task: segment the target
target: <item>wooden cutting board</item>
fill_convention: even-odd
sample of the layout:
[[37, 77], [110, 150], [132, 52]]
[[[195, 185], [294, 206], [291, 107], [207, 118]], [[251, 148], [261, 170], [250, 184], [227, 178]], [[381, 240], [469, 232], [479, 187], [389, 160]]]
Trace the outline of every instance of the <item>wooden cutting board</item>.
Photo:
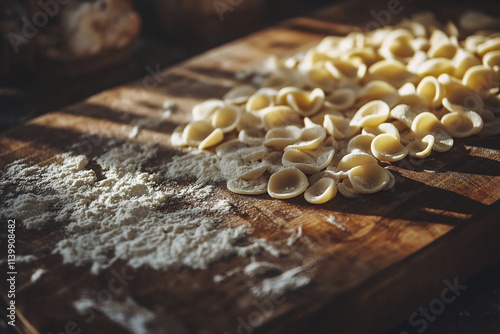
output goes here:
[[[286, 240], [292, 231], [302, 226], [303, 235], [288, 250], [288, 255], [277, 259], [263, 253], [257, 259], [278, 262], [286, 269], [305, 263], [304, 273], [311, 277], [311, 283], [295, 291], [290, 291], [273, 302], [273, 311], [266, 313], [265, 321], [251, 330], [255, 333], [380, 333], [403, 321], [441, 292], [448, 282], [463, 282], [479, 271], [500, 260], [500, 136], [486, 138], [473, 137], [457, 141], [452, 151], [442, 154], [436, 153], [421, 162], [406, 161], [393, 164], [390, 169], [398, 178], [394, 190], [350, 199], [339, 196], [327, 204], [311, 206], [301, 198], [285, 201], [275, 200], [266, 195], [250, 197], [233, 194], [221, 187], [218, 195], [231, 200], [238, 212], [226, 223], [235, 224], [247, 221], [254, 227], [254, 235], [273, 241]], [[176, 125], [188, 122], [192, 105], [208, 98], [220, 97], [233, 86], [247, 81], [234, 78], [237, 71], [259, 67], [269, 55], [288, 56], [307, 49], [329, 34], [347, 34], [353, 27], [334, 23], [337, 18], [346, 19], [349, 7], [333, 7], [312, 18], [298, 18], [215, 49], [155, 75], [148, 75], [136, 83], [109, 90], [60, 111], [49, 113], [0, 136], [0, 169], [17, 159], [26, 158], [34, 164], [48, 161], [84, 135], [95, 148], [112, 139], [144, 143], [155, 142], [161, 148], [158, 160], [163, 163], [179, 152], [169, 146], [170, 134]], [[116, 271], [124, 271], [135, 278], [115, 297], [121, 301], [129, 297], [156, 315], [151, 332], [174, 333], [234, 333], [251, 331], [240, 326], [240, 319], [247, 321], [269, 298], [254, 296], [250, 290], [258, 281], [238, 273], [222, 283], [215, 283], [213, 278], [250, 263], [248, 258], [234, 257], [214, 264], [207, 270], [181, 270], [173, 272], [159, 272], [145, 267], [135, 271], [119, 262], [99, 275], [91, 275], [88, 266], [78, 267], [62, 263], [60, 256], [50, 254], [51, 246], [61, 238], [59, 232], [46, 229], [39, 231], [25, 230], [18, 225], [19, 254], [39, 254], [37, 263], [19, 264], [16, 300], [18, 319], [17, 330], [23, 333], [77, 333], [119, 333], [127, 331], [98, 312], [91, 321], [76, 312], [72, 304], [84, 291], [96, 293], [105, 287]], [[145, 129], [134, 139], [127, 137], [131, 129], [127, 124], [130, 120], [156, 116], [166, 98], [178, 104], [180, 110], [157, 128]], [[31, 275], [38, 267], [47, 270], [42, 279], [32, 284]], [[338, 221], [336, 225], [326, 221], [331, 215]], [[5, 290], [2, 285], [2, 300], [7, 301]]]

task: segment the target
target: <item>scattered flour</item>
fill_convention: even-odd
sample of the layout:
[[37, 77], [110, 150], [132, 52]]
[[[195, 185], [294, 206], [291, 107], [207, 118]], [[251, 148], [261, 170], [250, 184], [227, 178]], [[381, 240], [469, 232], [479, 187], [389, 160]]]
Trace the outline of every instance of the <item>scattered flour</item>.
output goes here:
[[111, 320], [135, 334], [146, 334], [155, 333], [159, 331], [152, 331], [148, 326], [154, 319], [154, 314], [150, 311], [139, 305], [135, 301], [130, 298], [128, 298], [123, 302], [110, 301], [110, 302], [99, 304], [88, 298], [83, 298], [73, 303], [74, 307], [81, 313], [85, 313], [92, 309], [94, 309], [106, 315]]
[[281, 273], [282, 271], [281, 267], [275, 264], [274, 264], [267, 262], [251, 262], [251, 263], [247, 265], [244, 269], [244, 273], [248, 276], [253, 277], [260, 277], [268, 274], [275, 273]]
[[42, 268], [38, 269], [33, 273], [31, 277], [31, 281], [32, 283], [37, 282], [46, 271], [45, 269], [40, 269]]
[[[55, 246], [53, 252], [62, 256], [64, 262], [79, 265], [92, 264], [91, 271], [96, 274], [121, 258], [134, 268], [147, 265], [155, 269], [164, 270], [186, 267], [203, 270], [212, 262], [236, 254], [240, 255], [255, 254], [262, 250], [266, 240], [250, 238], [250, 229], [246, 226], [231, 228], [217, 228], [223, 217], [233, 210], [228, 200], [214, 199], [216, 187], [208, 184], [192, 183], [187, 186], [176, 185], [171, 182], [162, 182], [162, 174], [181, 175], [186, 172], [185, 165], [179, 163], [179, 158], [164, 166], [165, 170], [155, 173], [143, 171], [143, 163], [155, 156], [157, 150], [151, 145], [140, 146], [131, 142], [111, 148], [94, 160], [101, 168], [102, 179], [98, 180], [98, 174], [88, 167], [90, 161], [83, 155], [60, 154], [53, 163], [42, 166], [30, 166], [20, 160], [7, 167], [0, 182], [0, 194], [4, 199], [2, 213], [7, 217], [14, 217], [19, 220], [29, 229], [41, 229], [52, 221], [65, 230], [65, 235]], [[214, 172], [207, 172], [210, 158], [205, 156], [200, 160], [196, 159], [200, 164], [191, 171], [208, 177], [200, 179], [208, 181], [214, 177]], [[184, 202], [181, 210], [174, 204]]]
[[291, 290], [293, 291], [298, 289], [310, 283], [311, 278], [307, 276], [302, 272], [308, 268], [305, 266], [301, 266], [290, 269], [282, 273], [281, 275], [270, 278], [264, 279], [260, 284], [253, 287], [251, 292], [258, 296], [277, 296], [282, 295], [286, 292]]
[[347, 231], [346, 227], [344, 226], [339, 222], [335, 216], [331, 215], [327, 217], [325, 217], [326, 221], [340, 229], [344, 231]]
[[287, 244], [288, 246], [292, 246], [302, 235], [302, 224], [297, 230], [293, 230], [290, 236], [287, 240]]

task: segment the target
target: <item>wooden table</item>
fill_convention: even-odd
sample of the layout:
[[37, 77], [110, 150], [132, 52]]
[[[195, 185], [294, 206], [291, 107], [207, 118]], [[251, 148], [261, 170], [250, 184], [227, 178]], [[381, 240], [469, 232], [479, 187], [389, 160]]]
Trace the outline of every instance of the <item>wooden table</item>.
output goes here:
[[[313, 206], [301, 199], [278, 201], [265, 195], [250, 198], [233, 194], [222, 188], [219, 193], [233, 202], [239, 212], [226, 222], [233, 225], [249, 220], [255, 229], [254, 235], [275, 241], [288, 238], [290, 230], [302, 226], [303, 235], [293, 246], [293, 252], [278, 260], [263, 253], [258, 259], [281, 263], [285, 268], [307, 263], [305, 271], [312, 282], [299, 290], [286, 293], [263, 324], [254, 328], [254, 333], [325, 332], [352, 333], [380, 333], [403, 321], [441, 292], [448, 282], [462, 283], [479, 271], [500, 260], [499, 226], [500, 194], [500, 136], [488, 138], [473, 137], [457, 141], [452, 151], [434, 155], [418, 164], [401, 162], [390, 167], [398, 180], [394, 191], [359, 197], [354, 200], [339, 197], [325, 205]], [[175, 152], [169, 145], [170, 133], [177, 124], [186, 123], [193, 104], [211, 97], [220, 97], [234, 85], [246, 81], [235, 79], [234, 73], [240, 70], [257, 67], [270, 55], [288, 56], [306, 49], [328, 34], [346, 34], [353, 26], [336, 23], [339, 17], [348, 18], [353, 7], [343, 6], [322, 11], [314, 17], [297, 18], [215, 49], [168, 69], [156, 78], [154, 85], [144, 85], [144, 80], [100, 93], [78, 104], [47, 114], [0, 136], [0, 168], [20, 158], [27, 158], [34, 163], [42, 163], [62, 152], [81, 135], [89, 134], [103, 142], [113, 139], [142, 143], [157, 142], [162, 147], [159, 161], [168, 161]], [[209, 269], [199, 271], [184, 269], [173, 272], [160, 272], [147, 268], [134, 271], [121, 262], [98, 275], [91, 275], [89, 268], [62, 264], [60, 257], [50, 253], [61, 232], [48, 229], [35, 231], [20, 228], [17, 233], [22, 242], [18, 254], [37, 254], [39, 261], [20, 266], [16, 299], [20, 333], [72, 332], [78, 327], [84, 333], [117, 333], [126, 331], [99, 313], [90, 321], [77, 313], [72, 304], [82, 293], [95, 294], [106, 285], [116, 272], [124, 271], [135, 277], [115, 298], [122, 301], [129, 297], [155, 314], [154, 331], [169, 333], [236, 333], [239, 325], [238, 318], [245, 319], [269, 298], [259, 298], [251, 293], [251, 286], [257, 283], [238, 273], [222, 284], [214, 282], [213, 277], [249, 263], [250, 259], [237, 257], [213, 264]], [[122, 125], [131, 119], [154, 115], [166, 98], [175, 101], [181, 110], [157, 129], [144, 130], [133, 140]], [[47, 270], [42, 279], [34, 283], [29, 282], [31, 275], [38, 267]], [[324, 218], [334, 216], [341, 226], [330, 225]], [[121, 104], [124, 94], [133, 100]]]

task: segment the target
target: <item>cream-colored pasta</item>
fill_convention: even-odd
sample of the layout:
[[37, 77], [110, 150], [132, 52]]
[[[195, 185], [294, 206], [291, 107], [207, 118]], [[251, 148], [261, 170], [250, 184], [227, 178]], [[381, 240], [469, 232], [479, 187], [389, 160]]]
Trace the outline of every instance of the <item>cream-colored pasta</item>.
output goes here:
[[274, 198], [282, 199], [286, 199], [295, 197], [303, 193], [307, 189], [308, 185], [308, 180], [306, 176], [303, 172], [298, 169], [294, 167], [287, 167], [289, 168], [284, 168], [277, 172], [271, 175], [269, 179], [268, 186], [267, 190], [269, 195]]
[[[462, 33], [451, 21], [444, 25], [436, 21], [432, 13], [424, 13], [403, 20], [394, 27], [389, 26], [364, 33], [352, 32], [344, 37], [332, 36], [324, 38], [318, 45], [301, 54], [287, 58], [272, 56], [264, 67], [270, 74], [266, 77], [260, 74], [255, 77], [254, 84], [269, 87], [257, 89], [251, 85], [239, 85], [228, 91], [222, 99], [211, 99], [196, 105], [192, 110], [193, 121], [174, 130], [171, 137], [172, 146], [195, 146], [201, 150], [216, 146], [217, 166], [227, 180], [228, 190], [241, 194], [262, 194], [267, 192], [274, 198], [291, 198], [303, 193], [308, 202], [318, 204], [327, 202], [339, 192], [346, 197], [392, 189], [396, 179], [389, 169], [380, 166], [379, 162], [389, 163], [403, 159], [407, 155], [417, 158], [427, 158], [432, 151], [445, 152], [452, 148], [455, 137], [500, 134], [500, 33], [483, 30], [461, 40]], [[499, 24], [489, 18], [468, 13], [463, 21], [468, 27]], [[473, 22], [472, 17], [480, 17], [486, 22]], [[222, 141], [237, 135], [237, 139]]]
[[183, 132], [186, 126], [184, 125], [180, 125], [176, 127], [172, 133], [171, 138], [171, 144], [174, 146], [182, 146], [187, 145], [183, 138]]
[[365, 194], [369, 194], [377, 192], [385, 188], [389, 181], [389, 175], [385, 169], [376, 164], [367, 164], [355, 167], [349, 170], [348, 177], [350, 181], [355, 192]]
[[325, 114], [324, 117], [323, 126], [329, 134], [333, 136], [336, 139], [340, 139], [349, 138], [359, 132], [359, 126], [355, 126], [350, 124], [350, 120], [340, 114], [336, 113], [335, 114]]
[[483, 56], [483, 65], [491, 68], [496, 67], [494, 66], [500, 67], [500, 50], [495, 50], [497, 51], [491, 51], [487, 53]]
[[224, 101], [216, 99], [210, 99], [206, 101], [198, 104], [194, 106], [192, 110], [193, 120], [206, 120], [210, 118], [216, 109], [224, 107], [225, 105]]
[[453, 145], [453, 139], [445, 129], [443, 125], [435, 115], [429, 112], [424, 112], [417, 115], [414, 120], [411, 126], [412, 131], [418, 136], [423, 137], [429, 134], [433, 135], [435, 139], [433, 149], [439, 152], [445, 152], [451, 149]]
[[429, 134], [422, 138], [418, 138], [409, 143], [406, 147], [410, 156], [421, 158], [425, 158], [431, 154], [434, 144], [435, 140], [433, 135]]
[[378, 164], [377, 160], [372, 155], [364, 153], [358, 152], [353, 152], [344, 156], [340, 161], [337, 166], [336, 171], [339, 172], [347, 172], [353, 168], [358, 166], [370, 164]]
[[369, 75], [371, 80], [382, 80], [387, 82], [397, 88], [401, 87], [404, 83], [409, 82], [415, 81], [416, 78], [413, 73], [409, 72], [406, 67], [404, 63], [394, 59], [386, 59], [378, 62], [372, 65], [368, 70]]
[[407, 148], [402, 145], [399, 139], [392, 135], [388, 134], [380, 134], [374, 138], [371, 144], [371, 150], [373, 155], [378, 159], [382, 161], [392, 162], [402, 160], [408, 153]]
[[283, 166], [288, 167], [295, 167], [299, 169], [303, 172], [307, 174], [314, 174], [327, 167], [330, 162], [332, 161], [335, 150], [331, 149], [324, 148], [321, 150], [309, 151], [293, 149], [287, 149], [284, 153], [282, 157], [282, 162]]
[[271, 129], [277, 127], [281, 127], [289, 125], [300, 125], [303, 123], [301, 118], [299, 114], [298, 114], [288, 106], [275, 106], [260, 110], [258, 113], [262, 118], [265, 128]]
[[459, 49], [453, 59], [453, 62], [455, 67], [454, 76], [461, 79], [469, 68], [473, 66], [480, 65], [482, 61], [473, 53], [469, 51], [461, 49]]
[[468, 111], [466, 112], [455, 112], [444, 115], [441, 120], [442, 123], [448, 132], [452, 137], [461, 138], [470, 136], [476, 134], [480, 132], [483, 126], [483, 120], [480, 115], [473, 111]]
[[476, 91], [486, 91], [493, 87], [499, 81], [497, 80], [498, 74], [494, 70], [486, 66], [480, 65], [475, 65], [477, 66], [470, 67], [465, 73], [463, 77], [463, 84], [468, 87]]
[[416, 89], [418, 94], [422, 96], [429, 106], [435, 108], [441, 106], [442, 100], [445, 95], [445, 89], [443, 85], [438, 81], [436, 77], [430, 76], [426, 76], [421, 80]]
[[325, 203], [330, 200], [334, 198], [337, 192], [337, 188], [335, 182], [332, 178], [322, 178], [316, 182], [311, 186], [307, 188], [304, 194], [304, 198], [310, 203], [315, 204], [320, 204]]
[[390, 123], [382, 123], [375, 127], [364, 127], [362, 131], [362, 134], [370, 134], [376, 136], [384, 133], [392, 135], [398, 139], [399, 141], [400, 137], [400, 134], [398, 129], [394, 124]]
[[277, 100], [278, 104], [282, 105], [286, 104], [292, 108], [296, 112], [303, 116], [310, 116], [316, 114], [321, 108], [325, 100], [325, 95], [322, 89], [318, 88], [314, 89], [310, 92], [300, 89], [293, 87], [287, 87], [280, 90], [277, 96]]
[[285, 150], [289, 149], [306, 150], [313, 150], [317, 148], [323, 142], [326, 137], [326, 130], [321, 126], [316, 125], [312, 127], [306, 127], [301, 130], [301, 134], [299, 139], [297, 142], [286, 147]]
[[481, 56], [483, 56], [489, 52], [494, 51], [500, 50], [500, 37], [496, 37], [496, 38], [489, 39], [478, 45], [477, 46], [477, 53]]
[[274, 89], [268, 88], [261, 88], [256, 92], [248, 98], [246, 105], [246, 111], [256, 111], [270, 107], [274, 106], [276, 102], [276, 98], [278, 91]]
[[272, 147], [276, 149], [281, 150], [287, 146], [292, 144], [298, 141], [302, 133], [300, 128], [292, 125], [292, 126], [281, 127], [275, 128], [270, 129], [266, 134], [265, 138], [264, 145]]
[[336, 90], [332, 93], [326, 97], [325, 105], [333, 109], [338, 110], [345, 110], [353, 106], [356, 100], [356, 95], [353, 89], [347, 88], [342, 88]]
[[233, 106], [228, 106], [219, 108], [214, 111], [211, 119], [213, 128], [218, 128], [224, 133], [230, 132], [236, 128], [240, 121], [241, 117], [242, 111], [239, 107]]
[[256, 91], [255, 87], [254, 87], [250, 85], [240, 85], [242, 86], [237, 86], [228, 91], [224, 96], [223, 99], [227, 104], [231, 104], [240, 105], [245, 103], [248, 101], [249, 97], [253, 95]]
[[187, 124], [183, 131], [182, 138], [185, 143], [190, 146], [197, 146], [214, 131], [214, 128], [210, 122], [205, 120], [198, 121], [194, 121]]
[[420, 65], [416, 73], [422, 77], [431, 76], [437, 77], [443, 73], [453, 75], [455, 71], [455, 67], [451, 59], [444, 58], [431, 58]]
[[283, 168], [282, 161], [283, 152], [279, 151], [275, 151], [267, 154], [263, 159], [267, 166], [267, 171], [272, 174], [278, 171]]
[[342, 194], [345, 197], [349, 198], [353, 198], [357, 196], [358, 192], [354, 189], [352, 184], [349, 178], [344, 178], [337, 186], [338, 192]]
[[254, 129], [250, 128], [248, 129], [243, 129], [239, 132], [238, 137], [239, 140], [244, 143], [253, 146], [257, 145], [261, 145], [264, 143], [265, 137], [266, 132], [264, 130], [260, 129]]
[[364, 105], [357, 111], [350, 122], [350, 126], [357, 126], [361, 127], [372, 126], [377, 126], [382, 123], [386, 121], [390, 113], [390, 109], [388, 105], [384, 102], [380, 100], [375, 100]]
[[238, 194], [249, 195], [256, 195], [263, 194], [267, 192], [268, 181], [266, 177], [261, 177], [254, 180], [245, 180], [236, 178], [232, 178], [227, 181], [227, 188], [231, 191]]
[[379, 52], [382, 55], [386, 58], [406, 59], [410, 57], [414, 54], [414, 50], [411, 43], [414, 38], [412, 34], [406, 29], [395, 29], [388, 34], [382, 43]]
[[347, 146], [347, 151], [348, 153], [359, 152], [363, 153], [372, 154], [371, 151], [371, 143], [374, 138], [375, 138], [375, 135], [371, 134], [360, 134], [350, 139]]
[[367, 66], [363, 63], [357, 64], [352, 61], [346, 61], [338, 59], [334, 61], [331, 60], [325, 63], [325, 67], [332, 75], [335, 78], [344, 84], [349, 85], [352, 83], [355, 83], [362, 79], [365, 75], [367, 70]]
[[224, 136], [223, 132], [220, 128], [215, 128], [208, 136], [199, 143], [198, 148], [199, 150], [203, 150], [209, 147], [219, 144], [223, 140]]

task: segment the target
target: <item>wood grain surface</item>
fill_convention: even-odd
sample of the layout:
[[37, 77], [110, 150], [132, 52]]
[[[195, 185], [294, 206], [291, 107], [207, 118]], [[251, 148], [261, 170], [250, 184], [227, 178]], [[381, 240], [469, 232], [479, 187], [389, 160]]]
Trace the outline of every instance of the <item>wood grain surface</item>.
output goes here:
[[[310, 205], [301, 198], [283, 201], [273, 199], [266, 195], [251, 197], [232, 194], [220, 184], [216, 197], [230, 200], [238, 211], [224, 222], [232, 227], [249, 221], [254, 228], [254, 235], [282, 244], [287, 254], [277, 259], [263, 253], [257, 259], [281, 264], [285, 268], [302, 266], [305, 274], [312, 278], [311, 283], [296, 291], [291, 291], [272, 302], [274, 306], [261, 324], [251, 329], [255, 333], [381, 333], [401, 322], [443, 289], [445, 280], [463, 282], [479, 271], [500, 260], [500, 223], [500, 136], [487, 138], [473, 137], [458, 141], [448, 153], [436, 153], [421, 161], [406, 160], [389, 166], [397, 179], [394, 190], [350, 199], [339, 196], [327, 204]], [[258, 68], [269, 55], [288, 56], [307, 49], [329, 34], [343, 35], [352, 30], [352, 26], [336, 23], [349, 10], [333, 7], [313, 17], [298, 18], [215, 49], [166, 70], [160, 75], [103, 92], [75, 105], [47, 114], [0, 136], [0, 169], [18, 159], [25, 158], [33, 164], [47, 163], [74, 143], [84, 143], [90, 158], [100, 154], [105, 142], [112, 140], [159, 144], [159, 153], [155, 163], [165, 163], [182, 152], [169, 146], [170, 133], [177, 125], [187, 122], [193, 105], [207, 98], [220, 97], [233, 86], [246, 81], [235, 79], [235, 72], [244, 69]], [[261, 281], [238, 273], [222, 283], [215, 283], [213, 277], [249, 263], [249, 258], [233, 257], [214, 264], [207, 270], [156, 271], [146, 267], [134, 270], [121, 261], [99, 275], [91, 275], [88, 266], [77, 267], [62, 263], [60, 256], [51, 254], [54, 245], [61, 237], [61, 231], [47, 227], [40, 231], [18, 228], [19, 254], [38, 254], [39, 260], [35, 263], [19, 264], [16, 303], [20, 322], [16, 329], [22, 333], [71, 333], [73, 324], [84, 333], [119, 333], [127, 331], [99, 312], [91, 321], [77, 312], [71, 304], [83, 294], [96, 295], [118, 271], [134, 276], [122, 291], [113, 296], [118, 302], [130, 298], [157, 315], [150, 328], [152, 333], [238, 333], [239, 318], [246, 319], [270, 298], [252, 295], [250, 288]], [[145, 129], [133, 140], [128, 137], [130, 121], [147, 117], [159, 117], [158, 112], [166, 98], [176, 102], [180, 109], [157, 128]], [[285, 245], [291, 230], [296, 230], [301, 225], [304, 235], [292, 246]], [[35, 284], [30, 281], [31, 274], [40, 267], [48, 271]], [[341, 224], [337, 226], [326, 221], [331, 215]], [[2, 298], [7, 300], [3, 287]]]

